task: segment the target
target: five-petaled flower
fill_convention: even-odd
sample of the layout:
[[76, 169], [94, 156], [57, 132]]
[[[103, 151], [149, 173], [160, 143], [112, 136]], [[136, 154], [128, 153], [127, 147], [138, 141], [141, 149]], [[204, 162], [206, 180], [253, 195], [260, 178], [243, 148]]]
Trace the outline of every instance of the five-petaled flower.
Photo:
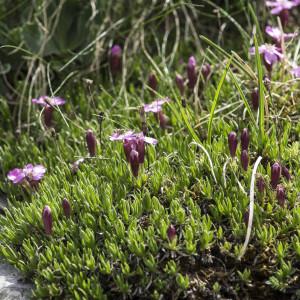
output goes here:
[[[272, 68], [273, 65], [278, 62], [283, 58], [283, 54], [281, 53], [281, 49], [274, 45], [266, 44], [262, 44], [258, 49], [260, 54], [264, 55], [263, 56], [264, 63], [268, 71], [271, 72]], [[255, 47], [251, 47], [253, 48], [250, 48], [250, 53], [251, 55], [255, 55]]]
[[144, 109], [145, 113], [149, 112], [153, 112], [155, 116], [158, 121], [161, 128], [164, 129], [165, 129], [168, 123], [168, 118], [162, 111], [162, 105], [168, 102], [170, 102], [170, 99], [168, 98], [164, 98], [162, 99], [158, 99], [149, 104], [144, 104]]
[[141, 164], [144, 162], [145, 152], [145, 143], [156, 145], [157, 144], [157, 140], [153, 138], [147, 137], [142, 133], [135, 133], [132, 131], [128, 131], [124, 133], [117, 131], [110, 136], [110, 141], [123, 141], [123, 145], [126, 158], [130, 165], [132, 170], [133, 175], [136, 177], [138, 176], [139, 166]]
[[281, 47], [281, 43], [283, 40], [286, 41], [293, 38], [297, 36], [297, 33], [285, 33], [277, 27], [266, 26], [265, 31], [273, 40], [276, 44], [276, 46]]
[[266, 6], [271, 8], [271, 14], [278, 15], [280, 16], [281, 22], [283, 26], [287, 25], [289, 17], [289, 10], [299, 5], [300, 3], [300, 1], [298, 0], [275, 0], [271, 1], [266, 1]]
[[40, 105], [44, 107], [43, 115], [44, 117], [44, 122], [47, 128], [52, 126], [52, 122], [53, 116], [54, 106], [57, 106], [64, 105], [66, 101], [62, 98], [61, 97], [57, 97], [39, 96], [41, 97], [32, 99], [32, 103]]
[[45, 167], [41, 165], [37, 165], [27, 164], [23, 169], [17, 168], [14, 169], [10, 171], [9, 172], [7, 176], [9, 180], [10, 180], [15, 184], [21, 184], [25, 182], [27, 182], [32, 185], [36, 184], [37, 183], [43, 178], [46, 171]]

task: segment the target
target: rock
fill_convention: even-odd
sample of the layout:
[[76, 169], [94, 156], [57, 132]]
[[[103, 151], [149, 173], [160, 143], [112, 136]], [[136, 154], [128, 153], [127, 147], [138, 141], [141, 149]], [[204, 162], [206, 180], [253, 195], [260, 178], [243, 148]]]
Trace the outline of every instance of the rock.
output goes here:
[[33, 285], [26, 283], [25, 284], [21, 275], [16, 269], [9, 265], [4, 263], [0, 263], [0, 299], [3, 300], [26, 300], [30, 298], [31, 290]]

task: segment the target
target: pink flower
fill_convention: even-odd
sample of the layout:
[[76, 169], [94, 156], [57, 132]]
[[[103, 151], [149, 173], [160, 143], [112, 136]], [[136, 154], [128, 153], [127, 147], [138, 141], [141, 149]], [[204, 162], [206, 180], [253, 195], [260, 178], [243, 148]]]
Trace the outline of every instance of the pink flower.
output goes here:
[[286, 41], [293, 38], [297, 36], [297, 33], [285, 33], [283, 32], [277, 27], [266, 26], [265, 31], [273, 40], [277, 45], [280, 45], [282, 40]]
[[158, 99], [149, 104], [144, 104], [144, 111], [146, 112], [150, 112], [157, 113], [161, 111], [162, 111], [162, 105], [168, 102], [170, 102], [170, 99], [168, 98], [164, 98], [162, 99]]
[[267, 6], [273, 9], [271, 9], [271, 14], [278, 15], [280, 17], [282, 25], [285, 26], [287, 25], [289, 18], [289, 10], [296, 6], [297, 6], [300, 4], [300, 0], [291, 0], [293, 1], [285, 0], [274, 0], [272, 1], [266, 1], [266, 6]]
[[43, 178], [46, 171], [45, 167], [41, 165], [37, 165], [33, 166], [32, 164], [28, 164], [22, 169], [16, 168], [10, 171], [7, 176], [9, 180], [11, 180], [14, 184], [18, 184], [23, 183], [24, 180], [26, 180], [30, 183], [33, 183], [38, 182]]
[[[280, 52], [280, 48], [279, 48], [274, 45], [266, 44], [264, 44], [259, 47], [259, 53], [263, 55], [263, 58], [265, 65], [269, 72], [272, 70], [272, 66], [283, 58], [283, 54]], [[255, 55], [255, 47], [251, 47], [253, 48], [250, 48], [250, 53], [251, 55]]]
[[63, 99], [59, 97], [54, 97], [42, 96], [38, 97], [40, 98], [36, 98], [32, 99], [32, 103], [44, 106], [43, 116], [44, 118], [44, 122], [45, 126], [49, 128], [50, 127], [52, 126], [53, 114], [53, 110], [54, 112], [53, 106], [59, 106], [65, 104], [66, 101]]
[[277, 15], [283, 11], [285, 10], [289, 10], [296, 6], [300, 4], [300, 1], [298, 0], [291, 0], [293, 1], [287, 0], [275, 0], [271, 1], [266, 1], [266, 6], [272, 8], [271, 10], [271, 14], [273, 14]]
[[130, 164], [132, 171], [133, 175], [137, 178], [140, 164], [144, 163], [145, 151], [145, 143], [156, 145], [157, 144], [157, 140], [153, 138], [147, 137], [142, 133], [135, 133], [132, 131], [128, 131], [123, 134], [119, 130], [110, 137], [110, 141], [123, 141], [123, 146], [126, 159]]
[[63, 98], [57, 97], [39, 96], [41, 97], [32, 99], [32, 103], [47, 107], [56, 106], [64, 105], [66, 101]]
[[164, 129], [166, 128], [169, 120], [167, 116], [163, 114], [162, 109], [162, 105], [165, 103], [170, 102], [170, 99], [166, 98], [162, 99], [159, 99], [149, 104], [144, 104], [144, 111], [147, 112], [152, 112], [154, 113], [156, 118], [158, 121], [161, 128]]
[[292, 75], [293, 75], [297, 78], [300, 78], [300, 66], [298, 66], [294, 67], [291, 71]]

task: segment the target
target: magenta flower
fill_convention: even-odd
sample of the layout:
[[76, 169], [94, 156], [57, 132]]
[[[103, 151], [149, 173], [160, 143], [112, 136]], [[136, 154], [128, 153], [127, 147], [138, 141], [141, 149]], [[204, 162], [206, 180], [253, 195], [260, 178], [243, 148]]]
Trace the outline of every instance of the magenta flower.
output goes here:
[[300, 1], [298, 0], [291, 0], [293, 1], [287, 0], [274, 0], [272, 1], [266, 1], [266, 6], [272, 8], [271, 10], [271, 14], [277, 15], [281, 13], [281, 12], [285, 10], [289, 10], [296, 6], [300, 5]]
[[43, 115], [44, 117], [44, 122], [46, 127], [51, 127], [52, 125], [54, 106], [57, 106], [64, 105], [66, 101], [63, 98], [57, 97], [39, 96], [41, 97], [32, 99], [32, 103], [40, 105], [44, 107]]
[[249, 164], [249, 155], [247, 150], [242, 150], [241, 155], [241, 164], [244, 170], [247, 171]]
[[167, 125], [169, 120], [167, 116], [162, 112], [162, 105], [165, 103], [170, 102], [170, 99], [166, 98], [162, 99], [159, 99], [149, 104], [144, 104], [144, 111], [147, 112], [153, 112], [160, 125], [161, 129], [165, 129]]
[[202, 66], [201, 72], [205, 80], [207, 80], [211, 72], [211, 68], [210, 64], [206, 63]]
[[151, 73], [148, 78], [148, 84], [151, 89], [150, 92], [153, 96], [155, 94], [154, 91], [157, 91], [158, 83], [157, 79], [155, 75], [156, 74]]
[[144, 162], [145, 152], [145, 143], [156, 145], [157, 144], [157, 140], [153, 138], [147, 137], [142, 133], [135, 133], [132, 131], [128, 131], [124, 133], [117, 131], [110, 138], [111, 141], [123, 141], [123, 146], [126, 159], [130, 164], [133, 174], [136, 178], [138, 176], [139, 164], [142, 164]]
[[291, 74], [295, 76], [296, 78], [300, 78], [300, 66], [297, 66], [293, 68], [291, 72]]
[[47, 205], [46, 205], [43, 210], [42, 215], [42, 219], [44, 226], [45, 234], [47, 235], [51, 235], [52, 233], [52, 215], [50, 207]]
[[41, 97], [32, 99], [32, 103], [47, 107], [64, 105], [66, 101], [62, 98], [58, 97], [40, 96]]
[[231, 157], [235, 157], [238, 143], [237, 136], [235, 132], [233, 131], [228, 134], [228, 144]]
[[259, 107], [259, 92], [258, 88], [256, 88], [252, 91], [251, 95], [252, 105], [254, 110], [257, 111]]
[[277, 27], [266, 26], [265, 31], [273, 40], [279, 48], [281, 45], [282, 40], [286, 41], [293, 38], [297, 36], [297, 33], [285, 33], [283, 32]]
[[95, 136], [92, 130], [90, 129], [89, 128], [86, 132], [86, 142], [88, 150], [89, 153], [91, 157], [92, 157], [96, 156], [97, 148], [97, 141]]
[[173, 241], [176, 237], [176, 230], [175, 226], [171, 224], [168, 228], [167, 231], [167, 236], [170, 241]]
[[275, 0], [271, 1], [266, 1], [266, 6], [271, 8], [271, 14], [278, 15], [280, 16], [281, 22], [284, 27], [288, 22], [289, 16], [289, 10], [299, 5], [300, 3], [300, 1], [298, 0], [291, 0], [293, 1], [287, 0]]
[[[259, 47], [259, 53], [263, 55], [263, 57], [264, 63], [268, 71], [271, 72], [272, 68], [273, 65], [278, 62], [283, 58], [283, 54], [281, 53], [281, 49], [274, 45], [266, 44], [264, 44]], [[255, 47], [251, 47], [253, 48], [250, 48], [250, 53], [251, 55], [255, 55]]]
[[72, 211], [70, 203], [65, 197], [62, 201], [62, 206], [64, 213], [64, 214], [68, 219], [71, 215], [71, 211]]
[[185, 90], [184, 80], [182, 76], [178, 74], [176, 74], [175, 81], [177, 86], [179, 90], [181, 95], [184, 95], [184, 88]]
[[45, 167], [41, 165], [37, 165], [33, 166], [32, 164], [28, 164], [22, 169], [16, 168], [10, 171], [7, 176], [9, 180], [10, 180], [15, 184], [22, 184], [25, 180], [31, 184], [33, 183], [33, 184], [38, 182], [43, 178], [46, 171]]
[[162, 105], [168, 102], [170, 102], [170, 99], [168, 98], [164, 98], [162, 99], [158, 99], [149, 104], [144, 104], [144, 110], [147, 114], [147, 112], [151, 112], [156, 113], [162, 111]]
[[117, 73], [121, 71], [122, 67], [122, 48], [118, 45], [114, 45], [110, 50], [109, 56], [111, 72], [115, 75]]
[[196, 60], [194, 56], [190, 56], [188, 61], [187, 68], [188, 85], [191, 90], [194, 89], [195, 86], [197, 81]]

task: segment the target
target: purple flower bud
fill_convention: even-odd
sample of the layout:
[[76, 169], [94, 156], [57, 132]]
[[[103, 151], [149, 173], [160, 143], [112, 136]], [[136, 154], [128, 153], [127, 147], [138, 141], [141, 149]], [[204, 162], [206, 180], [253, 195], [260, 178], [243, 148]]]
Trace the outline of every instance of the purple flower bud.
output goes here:
[[134, 177], [137, 177], [138, 176], [139, 168], [139, 153], [135, 150], [131, 150], [129, 162], [130, 163], [132, 172]]
[[179, 90], [181, 95], [184, 95], [184, 88], [185, 90], [184, 84], [184, 80], [182, 76], [178, 74], [176, 74], [175, 81], [177, 86]]
[[92, 130], [90, 129], [88, 129], [86, 133], [86, 141], [88, 150], [91, 157], [95, 156], [96, 154], [97, 143], [96, 138]]
[[242, 150], [248, 150], [248, 148], [250, 140], [249, 136], [249, 132], [247, 128], [245, 128], [242, 130], [241, 137], [241, 146]]
[[263, 178], [264, 177], [260, 177], [257, 179], [256, 186], [257, 184], [257, 188], [259, 192], [259, 193], [263, 193], [265, 189], [265, 182]]
[[145, 151], [145, 144], [144, 139], [138, 139], [136, 143], [137, 143], [136, 148], [136, 149], [138, 153], [139, 158], [139, 162], [140, 164], [144, 163]]
[[51, 235], [52, 233], [52, 216], [50, 207], [46, 205], [43, 210], [42, 214], [42, 218], [44, 226], [45, 233], [48, 235]]
[[244, 170], [247, 171], [249, 163], [249, 157], [248, 152], [247, 150], [243, 150], [241, 153], [241, 164]]
[[170, 241], [174, 240], [176, 236], [176, 229], [172, 224], [168, 227], [167, 232], [167, 236]]
[[131, 140], [129, 140], [125, 139], [123, 143], [123, 147], [127, 162], [131, 161], [130, 160], [130, 155], [132, 148], [133, 144]]
[[156, 91], [157, 90], [158, 82], [156, 77], [155, 74], [150, 74], [148, 80], [148, 84], [151, 89], [153, 90], [149, 91], [152, 93], [150, 94], [156, 94], [152, 91]]
[[204, 80], [207, 80], [211, 72], [211, 68], [210, 64], [207, 63], [203, 65], [201, 70]]
[[190, 89], [194, 89], [195, 85], [197, 81], [196, 65], [196, 61], [194, 56], [191, 56], [188, 61], [187, 68], [188, 85]]
[[251, 95], [252, 105], [254, 110], [257, 111], [259, 107], [259, 92], [258, 88], [256, 88], [252, 91]]
[[231, 157], [235, 157], [238, 143], [237, 136], [235, 132], [233, 131], [228, 134], [228, 141], [229, 149], [231, 156]]
[[110, 53], [110, 58], [109, 56], [110, 62], [110, 66], [112, 74], [114, 74], [114, 75], [121, 71], [122, 67], [122, 50], [120, 46], [119, 45], [115, 45], [111, 48]]
[[71, 214], [71, 206], [69, 202], [65, 197], [62, 201], [62, 205], [64, 213], [67, 218], [69, 218]]
[[50, 128], [52, 126], [53, 114], [53, 107], [49, 106], [45, 106], [44, 109], [43, 113], [44, 119], [44, 123], [46, 127]]
[[281, 173], [281, 167], [279, 163], [275, 162], [272, 166], [271, 169], [271, 184], [272, 188], [276, 188], [276, 187], [279, 182], [280, 177]]
[[159, 124], [162, 129], [166, 129], [167, 126], [169, 122], [169, 118], [161, 111], [160, 111], [156, 114], [156, 118], [158, 119]]
[[285, 203], [285, 190], [283, 186], [281, 185], [277, 185], [276, 192], [276, 196], [279, 203], [279, 205], [283, 207]]
[[287, 167], [282, 165], [281, 168], [281, 172], [282, 174], [288, 181], [291, 180], [291, 175]]
[[284, 27], [288, 24], [289, 16], [289, 11], [286, 9], [285, 9], [281, 11], [279, 15], [281, 22], [282, 26]]

